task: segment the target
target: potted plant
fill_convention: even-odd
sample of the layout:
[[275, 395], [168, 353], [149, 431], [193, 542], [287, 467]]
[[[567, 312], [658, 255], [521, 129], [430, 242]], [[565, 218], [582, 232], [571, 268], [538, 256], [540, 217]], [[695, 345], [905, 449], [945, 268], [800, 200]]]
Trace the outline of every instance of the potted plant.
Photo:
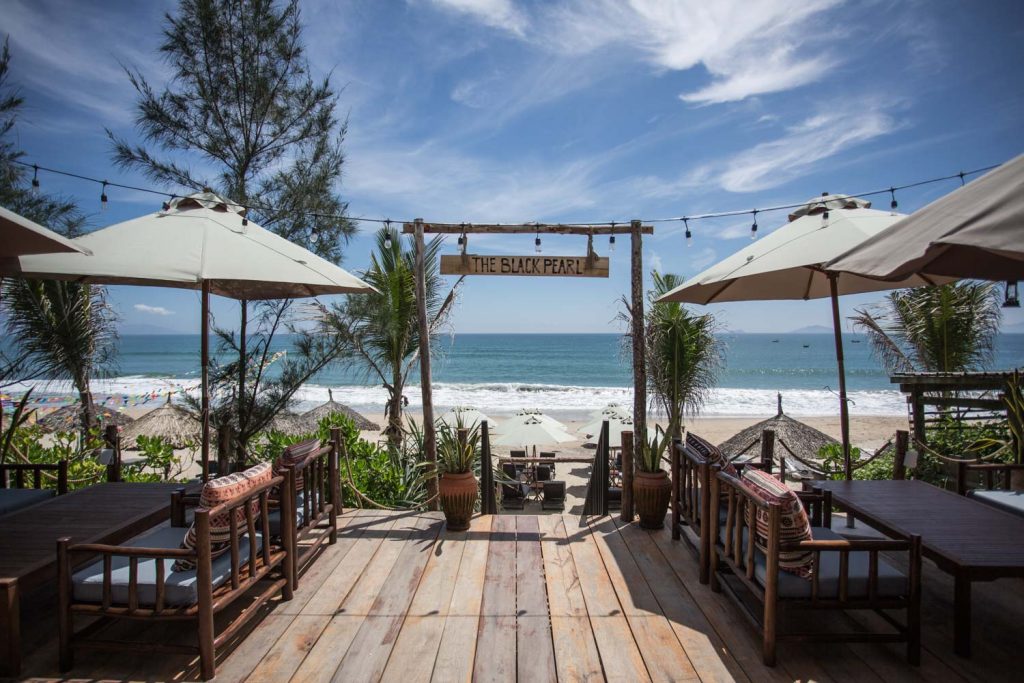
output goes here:
[[666, 471], [660, 467], [665, 450], [671, 442], [670, 434], [674, 431], [671, 425], [668, 433], [658, 427], [654, 438], [649, 444], [643, 439], [636, 442], [640, 445], [634, 461], [636, 468], [633, 480], [633, 499], [641, 528], [650, 529], [662, 529], [671, 497], [671, 481]]
[[447, 528], [452, 531], [467, 531], [476, 504], [478, 493], [478, 483], [474, 473], [474, 466], [478, 459], [479, 427], [468, 429], [464, 428], [460, 419], [454, 428], [442, 423], [438, 432], [437, 455], [437, 468], [439, 476], [439, 501], [446, 518]]

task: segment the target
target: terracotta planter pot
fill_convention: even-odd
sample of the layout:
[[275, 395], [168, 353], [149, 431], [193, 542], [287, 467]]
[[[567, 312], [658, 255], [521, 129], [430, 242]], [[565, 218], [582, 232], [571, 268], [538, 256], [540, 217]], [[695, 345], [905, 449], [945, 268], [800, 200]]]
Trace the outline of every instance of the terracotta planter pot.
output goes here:
[[456, 474], [444, 474], [439, 480], [439, 493], [440, 505], [445, 515], [448, 531], [463, 531], [468, 529], [477, 498], [477, 481], [472, 472]]
[[633, 495], [635, 508], [639, 517], [641, 527], [647, 529], [663, 529], [665, 518], [670, 501], [671, 493], [671, 482], [666, 471], [660, 470], [656, 473], [636, 471], [633, 482]]

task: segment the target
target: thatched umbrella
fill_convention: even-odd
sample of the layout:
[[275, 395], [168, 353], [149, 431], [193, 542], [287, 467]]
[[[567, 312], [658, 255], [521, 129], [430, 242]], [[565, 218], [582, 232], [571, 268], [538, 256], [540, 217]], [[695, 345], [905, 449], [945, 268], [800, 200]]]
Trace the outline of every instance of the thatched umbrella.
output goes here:
[[332, 389], [328, 389], [329, 401], [301, 415], [301, 419], [305, 422], [307, 427], [306, 431], [315, 431], [321, 419], [335, 413], [341, 413], [352, 419], [359, 431], [380, 431], [380, 426], [360, 414], [348, 406], [334, 401]]
[[198, 445], [201, 441], [201, 422], [198, 416], [181, 406], [172, 403], [168, 393], [166, 403], [147, 413], [124, 428], [122, 432], [122, 447], [130, 450], [138, 448], [137, 441], [138, 436], [161, 437], [175, 448], [183, 448], [188, 444]]
[[295, 413], [285, 411], [277, 414], [271, 421], [269, 425], [268, 431], [276, 431], [291, 435], [305, 434], [316, 431], [316, 425], [310, 427], [304, 417]]
[[[47, 432], [67, 432], [79, 430], [81, 422], [81, 409], [77, 403], [62, 407], [39, 420], [38, 424]], [[119, 426], [130, 424], [134, 420], [127, 414], [102, 406], [93, 405], [94, 417], [104, 425], [114, 424]]]
[[[786, 447], [775, 451], [784, 458], [787, 448], [800, 458], [812, 463], [820, 462], [819, 450], [824, 446], [840, 443], [827, 434], [783, 414], [781, 392], [778, 396], [778, 412], [775, 416], [745, 429], [718, 446], [724, 456], [730, 459], [743, 455], [756, 457], [760, 452], [761, 437], [764, 430], [774, 430], [776, 439], [784, 443]], [[790, 458], [787, 462], [787, 470], [799, 474], [803, 478], [811, 478], [814, 474], [806, 467]]]

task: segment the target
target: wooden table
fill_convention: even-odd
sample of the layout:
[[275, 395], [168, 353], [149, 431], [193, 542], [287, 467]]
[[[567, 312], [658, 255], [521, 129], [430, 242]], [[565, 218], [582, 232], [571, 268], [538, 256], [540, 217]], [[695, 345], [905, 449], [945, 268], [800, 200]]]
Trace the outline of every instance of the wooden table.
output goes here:
[[174, 483], [104, 483], [76, 491], [0, 517], [0, 675], [17, 676], [20, 669], [20, 595], [56, 578], [56, 540], [67, 535], [75, 543], [119, 543], [169, 519], [171, 493], [183, 485]]
[[1024, 577], [1024, 519], [917, 480], [883, 481], [833, 481], [808, 483], [804, 486], [831, 490], [834, 504], [858, 519], [889, 534], [918, 534], [922, 537], [923, 554], [954, 577], [954, 625], [955, 653], [965, 657], [970, 656], [971, 620], [971, 583], [1006, 577]]

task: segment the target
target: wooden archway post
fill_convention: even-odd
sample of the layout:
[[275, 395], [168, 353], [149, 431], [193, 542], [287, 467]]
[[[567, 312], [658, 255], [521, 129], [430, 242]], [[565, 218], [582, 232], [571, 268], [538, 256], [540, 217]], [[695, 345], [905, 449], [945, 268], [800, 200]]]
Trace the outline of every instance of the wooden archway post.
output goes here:
[[640, 220], [632, 220], [631, 225], [631, 291], [633, 375], [634, 392], [633, 409], [634, 437], [633, 449], [634, 461], [638, 458], [644, 458], [644, 451], [651, 446], [647, 438], [646, 421], [647, 394], [646, 389], [647, 376], [646, 367], [646, 352], [644, 332], [644, 298], [642, 244], [642, 225]]
[[417, 312], [419, 333], [419, 358], [421, 382], [424, 457], [430, 464], [431, 475], [427, 481], [427, 494], [430, 501], [429, 510], [438, 510], [437, 494], [438, 490], [438, 483], [436, 465], [436, 434], [432, 398], [432, 390], [430, 356], [430, 338], [426, 307], [425, 254], [423, 220], [418, 218], [414, 220], [415, 228], [415, 277]]

